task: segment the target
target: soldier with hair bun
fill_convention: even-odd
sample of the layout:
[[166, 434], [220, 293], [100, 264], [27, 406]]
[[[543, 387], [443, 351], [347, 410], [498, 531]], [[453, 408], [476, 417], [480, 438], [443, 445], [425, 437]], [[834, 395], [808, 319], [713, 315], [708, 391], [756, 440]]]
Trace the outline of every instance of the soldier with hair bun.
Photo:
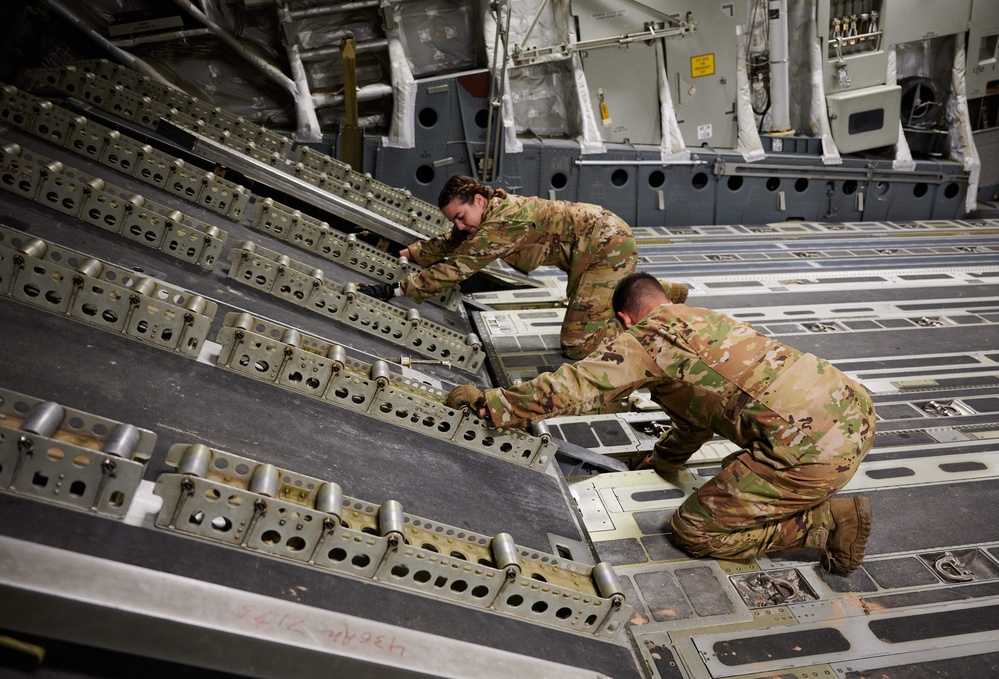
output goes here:
[[[610, 302], [614, 287], [624, 276], [634, 271], [637, 263], [637, 247], [630, 228], [625, 221], [599, 206], [508, 194], [503, 189], [494, 189], [467, 176], [452, 175], [440, 193], [438, 204], [444, 214], [455, 226], [449, 233], [410, 245], [400, 253], [425, 268], [404, 278], [398, 286], [380, 284], [358, 286], [361, 292], [383, 299], [401, 295], [420, 303], [459, 284], [494, 260], [500, 259], [524, 274], [542, 266], [555, 266], [568, 274], [567, 291], [568, 303], [560, 335], [561, 353], [570, 358], [581, 358], [623, 330], [612, 313]], [[686, 289], [683, 285], [666, 283], [677, 302], [686, 298]]]
[[613, 309], [627, 331], [582, 360], [513, 387], [481, 390], [472, 385], [459, 385], [447, 396], [448, 407], [470, 406], [498, 427], [522, 427], [556, 415], [578, 415], [644, 387], [669, 416], [671, 425], [642, 464], [671, 479], [701, 446], [718, 434], [742, 448], [722, 461], [722, 470], [688, 497], [669, 520], [677, 544], [694, 555], [746, 560], [768, 552], [808, 547], [820, 550], [820, 560], [831, 570], [846, 575], [861, 566], [872, 522], [868, 497], [833, 497], [851, 479], [873, 443], [876, 424], [873, 403], [864, 388], [824, 360], [776, 341], [721, 313], [670, 302], [657, 280], [645, 273], [626, 275], [613, 294]]

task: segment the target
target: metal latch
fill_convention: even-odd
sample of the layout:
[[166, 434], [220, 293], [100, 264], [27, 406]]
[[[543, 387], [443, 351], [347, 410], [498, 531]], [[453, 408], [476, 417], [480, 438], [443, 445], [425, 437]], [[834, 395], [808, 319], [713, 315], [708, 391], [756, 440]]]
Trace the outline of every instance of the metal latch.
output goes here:
[[732, 583], [749, 608], [761, 608], [786, 605], [817, 600], [818, 596], [793, 568], [779, 571], [749, 573], [732, 577]]
[[963, 413], [955, 406], [953, 401], [938, 402], [936, 401], [930, 401], [922, 408], [926, 412], [944, 416], [958, 416]]
[[967, 582], [976, 580], [977, 578], [964, 564], [962, 561], [951, 552], [947, 551], [934, 561], [934, 569], [938, 575], [948, 582]]

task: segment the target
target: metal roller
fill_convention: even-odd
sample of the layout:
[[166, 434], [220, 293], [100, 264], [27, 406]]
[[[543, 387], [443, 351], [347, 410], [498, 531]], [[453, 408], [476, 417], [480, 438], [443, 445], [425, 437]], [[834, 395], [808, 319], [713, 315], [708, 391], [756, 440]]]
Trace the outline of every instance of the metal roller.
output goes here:
[[620, 580], [609, 562], [602, 561], [594, 566], [592, 572], [592, 577], [598, 592], [604, 598], [614, 599], [616, 605], [620, 605], [624, 599], [623, 589]]
[[168, 221], [178, 224], [183, 223], [185, 216], [181, 211], [174, 210], [167, 213], [167, 217]]
[[149, 297], [153, 296], [156, 290], [156, 285], [153, 280], [145, 277], [139, 277], [134, 279], [130, 287], [132, 290], [141, 295]]
[[13, 143], [4, 144], [2, 148], [4, 155], [16, 157], [21, 155], [21, 148], [17, 143]]
[[136, 207], [140, 208], [144, 206], [146, 202], [145, 198], [139, 194], [134, 194], [127, 197], [127, 202]]
[[291, 263], [291, 258], [284, 254], [278, 256], [276, 260], [278, 264], [282, 267], [290, 267]]
[[408, 258], [404, 256], [400, 256], [398, 259], [401, 267], [405, 267], [409, 262]]
[[237, 328], [248, 331], [252, 331], [254, 324], [254, 319], [249, 313], [243, 312], [232, 318], [231, 327]]
[[370, 378], [377, 384], [379, 388], [385, 388], [389, 383], [391, 373], [387, 362], [381, 360], [377, 360], [371, 364], [370, 373]]
[[343, 506], [343, 491], [340, 485], [332, 482], [321, 485], [317, 493], [315, 508], [317, 511], [335, 516], [339, 520], [342, 514]]
[[352, 300], [356, 298], [358, 294], [358, 289], [356, 283], [352, 282], [349, 282], [343, 285], [343, 293], [348, 299]]
[[466, 345], [477, 349], [481, 349], [481, 341], [476, 333], [473, 332], [466, 335], [465, 340]]
[[351, 233], [347, 234], [345, 239], [350, 246], [355, 245], [358, 241], [357, 234]]
[[91, 258], [80, 263], [80, 264], [76, 269], [76, 271], [92, 278], [99, 278], [103, 272], [104, 268], [103, 264], [98, 260]]
[[45, 437], [51, 437], [58, 429], [63, 420], [65, 412], [63, 407], [57, 403], [50, 401], [36, 405], [24, 420], [20, 428], [23, 431]]
[[521, 573], [521, 568], [519, 558], [519, 552], [512, 536], [508, 533], [502, 532], [493, 537], [491, 544], [491, 549], [494, 561], [497, 569], [506, 571], [508, 578], [512, 578]]
[[103, 444], [102, 448], [102, 452], [121, 458], [130, 459], [131, 455], [135, 450], [140, 438], [140, 432], [138, 428], [130, 424], [118, 424], [111, 432]]
[[266, 209], [271, 209], [274, 205], [274, 200], [268, 197], [260, 200], [261, 206]]
[[51, 102], [47, 100], [34, 103], [33, 108], [36, 113], [42, 111], [53, 111], [54, 106]]
[[59, 161], [55, 160], [51, 160], [51, 161], [44, 163], [43, 167], [49, 172], [53, 174], [63, 174], [65, 167], [63, 163]]
[[421, 318], [419, 311], [414, 308], [412, 308], [406, 311], [406, 321], [412, 324], [417, 324], [420, 322]]
[[279, 486], [279, 471], [274, 465], [268, 464], [260, 464], [254, 471], [250, 481], [249, 487], [249, 491], [272, 498], [277, 495]]
[[548, 424], [543, 420], [531, 425], [530, 430], [533, 435], [542, 439], [546, 444], [551, 441], [552, 435]]
[[177, 473], [205, 478], [212, 458], [212, 450], [203, 444], [191, 444], [184, 452], [177, 466]]
[[121, 133], [116, 130], [110, 130], [105, 134], [105, 139], [111, 141], [111, 140], [118, 141], [121, 137]]
[[329, 348], [326, 355], [331, 360], [339, 364], [341, 370], [346, 364], [346, 353], [344, 347], [340, 345], [333, 344]]
[[252, 241], [247, 240], [243, 240], [238, 242], [234, 248], [238, 250], [243, 250], [247, 252], [252, 253], [256, 252], [256, 244]]
[[286, 328], [282, 334], [282, 342], [283, 342], [296, 348], [301, 348], [302, 344], [302, 339], [301, 334], [297, 329], [291, 328]]
[[207, 301], [199, 295], [193, 295], [184, 303], [184, 308], [196, 314], [203, 315], [205, 310], [207, 307]]
[[105, 181], [99, 177], [90, 177], [83, 183], [93, 189], [98, 191], [102, 191], [105, 189], [106, 185]]
[[382, 536], [388, 538], [390, 545], [395, 546], [404, 540], [404, 514], [401, 503], [395, 500], [386, 500], [379, 508], [378, 514], [379, 526], [379, 530]]
[[18, 249], [18, 251], [26, 255], [39, 259], [44, 257], [48, 248], [48, 244], [44, 241], [40, 239], [32, 239], [22, 244]]
[[213, 172], [207, 172], [203, 175], [202, 182], [204, 185], [210, 182], [214, 182], [217, 178]]
[[219, 238], [222, 232], [217, 226], [213, 225], [207, 225], [204, 229], [204, 233], [209, 236], [216, 238]]

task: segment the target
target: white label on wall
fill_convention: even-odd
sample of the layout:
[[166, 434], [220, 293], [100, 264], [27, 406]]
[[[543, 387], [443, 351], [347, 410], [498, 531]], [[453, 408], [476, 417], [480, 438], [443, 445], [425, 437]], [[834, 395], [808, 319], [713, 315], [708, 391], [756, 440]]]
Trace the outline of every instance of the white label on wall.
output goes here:
[[697, 136], [698, 140], [710, 139], [713, 135], [712, 128], [712, 124], [706, 124], [697, 126]]

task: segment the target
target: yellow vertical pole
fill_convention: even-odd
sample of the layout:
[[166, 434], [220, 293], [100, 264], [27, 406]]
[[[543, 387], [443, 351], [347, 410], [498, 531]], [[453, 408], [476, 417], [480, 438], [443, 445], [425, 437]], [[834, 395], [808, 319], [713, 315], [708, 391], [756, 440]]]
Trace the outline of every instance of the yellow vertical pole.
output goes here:
[[351, 37], [343, 40], [341, 50], [344, 72], [344, 99], [346, 122], [341, 129], [341, 160], [349, 164], [352, 169], [359, 172], [363, 171], [363, 156], [362, 152], [363, 142], [362, 131], [358, 124], [359, 117], [357, 99], [356, 60], [355, 39]]

